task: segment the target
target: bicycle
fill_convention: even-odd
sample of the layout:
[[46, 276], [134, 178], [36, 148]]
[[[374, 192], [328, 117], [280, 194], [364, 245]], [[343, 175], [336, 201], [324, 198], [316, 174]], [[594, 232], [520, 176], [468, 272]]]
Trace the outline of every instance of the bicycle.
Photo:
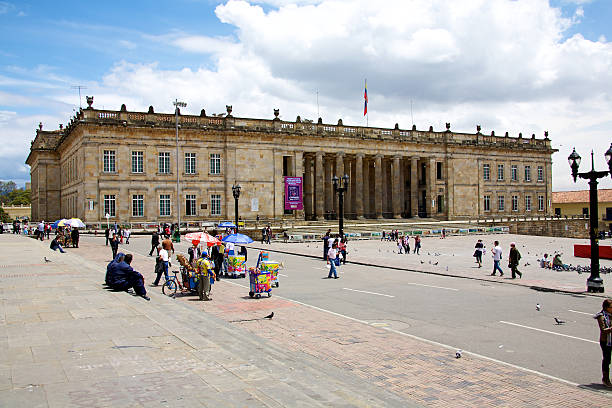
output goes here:
[[[162, 286], [162, 294], [172, 297], [175, 297], [178, 290], [182, 293], [191, 292], [197, 292], [201, 300], [210, 296], [210, 286], [205, 293], [204, 289], [203, 280], [209, 277], [196, 274], [194, 281], [196, 287], [191, 287], [189, 278], [185, 268], [182, 266], [180, 271], [170, 271], [175, 275], [167, 279]], [[183, 284], [178, 278], [178, 273], [181, 273], [183, 278]]]

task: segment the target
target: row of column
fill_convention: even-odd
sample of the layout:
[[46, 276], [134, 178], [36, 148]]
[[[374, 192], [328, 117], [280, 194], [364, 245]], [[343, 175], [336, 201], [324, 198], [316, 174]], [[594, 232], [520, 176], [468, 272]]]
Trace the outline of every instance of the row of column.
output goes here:
[[345, 174], [349, 176], [349, 186], [345, 196], [344, 212], [346, 218], [393, 218], [427, 216], [431, 215], [432, 209], [428, 204], [434, 195], [435, 171], [435, 158], [374, 155], [359, 154], [349, 155], [342, 152], [332, 153], [317, 152], [315, 153], [304, 153], [304, 209], [306, 218], [319, 220], [337, 216], [339, 212], [337, 196], [333, 189], [332, 179], [334, 175], [340, 178]]

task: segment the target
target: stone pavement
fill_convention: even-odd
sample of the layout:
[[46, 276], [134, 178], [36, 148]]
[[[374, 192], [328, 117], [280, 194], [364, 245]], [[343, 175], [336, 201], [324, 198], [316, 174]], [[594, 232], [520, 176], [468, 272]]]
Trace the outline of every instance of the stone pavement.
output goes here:
[[[597, 385], [578, 385], [558, 381], [514, 366], [464, 353], [462, 359], [455, 359], [455, 350], [433, 342], [428, 342], [385, 327], [379, 327], [275, 296], [255, 300], [248, 297], [248, 282], [244, 280], [223, 280], [213, 285], [212, 302], [193, 301], [191, 296], [176, 298], [217, 317], [256, 336], [267, 339], [283, 350], [305, 353], [314, 359], [334, 366], [409, 401], [414, 401], [423, 406], [434, 407], [607, 407], [612, 405], [612, 393]], [[135, 266], [144, 272], [148, 282], [153, 281], [152, 258], [135, 256]], [[108, 247], [88, 252], [88, 256], [107, 258]], [[103, 246], [89, 239], [85, 244], [95, 250]], [[260, 319], [272, 311], [276, 312], [271, 322]], [[293, 247], [295, 252], [299, 245]]]
[[[431, 407], [608, 407], [612, 405], [612, 394], [595, 385], [578, 386], [556, 380], [516, 367], [465, 353], [461, 359], [454, 359], [454, 350], [382, 327], [378, 327], [275, 296], [257, 300], [249, 299], [245, 280], [222, 280], [213, 286], [213, 302], [198, 302], [191, 296], [169, 299], [150, 287], [151, 303], [124, 293], [106, 292], [100, 285], [110, 252], [101, 239], [83, 240], [81, 247], [61, 256], [45, 249], [47, 244], [21, 238], [18, 246], [0, 236], [7, 253], [24, 253], [31, 262], [10, 262], [5, 254], [0, 265], [4, 333], [3, 362], [0, 366], [0, 405], [20, 406], [22, 400], [33, 406], [126, 406], [410, 406], [414, 404]], [[133, 265], [152, 281], [152, 258], [136, 254]], [[50, 264], [37, 263], [44, 253], [54, 261]], [[260, 319], [272, 311], [276, 312], [272, 320]], [[161, 383], [167, 383], [164, 393], [159, 391]]]
[[[590, 265], [590, 259], [573, 257], [573, 244], [588, 244], [589, 240], [579, 239], [546, 237], [504, 234], [492, 235], [448, 236], [445, 240], [438, 237], [423, 237], [420, 255], [412, 254], [398, 254], [395, 242], [375, 240], [349, 240], [347, 261], [357, 263], [427, 273], [497, 282], [572, 293], [586, 293], [586, 280], [590, 274], [566, 271], [562, 272], [540, 268], [537, 260], [543, 257], [544, 253], [552, 254], [556, 251], [563, 253], [562, 259], [564, 263], [583, 266]], [[274, 242], [268, 246], [257, 241], [249, 246], [254, 248], [315, 257], [322, 257], [323, 242], [295, 243]], [[515, 242], [522, 255], [519, 270], [523, 272], [523, 279], [512, 280], [510, 271], [507, 265], [510, 242]], [[505, 277], [490, 276], [493, 264], [490, 251], [494, 240], [499, 240], [503, 250], [503, 259], [501, 264]], [[475, 242], [481, 238], [486, 247], [486, 252], [483, 256], [483, 267], [479, 269], [473, 256]], [[608, 274], [601, 274], [606, 290], [605, 294], [590, 294], [594, 296], [608, 296], [612, 289], [612, 280]], [[612, 267], [612, 260], [600, 259], [601, 266]], [[601, 241], [600, 245], [612, 245], [612, 240]], [[414, 240], [410, 240], [410, 245], [414, 251]]]
[[[348, 371], [296, 349], [287, 349], [284, 345], [253, 334], [245, 328], [224, 321], [211, 313], [204, 312], [202, 303], [177, 301], [152, 291], [150, 302], [123, 292], [112, 292], [102, 288], [105, 258], [99, 248], [83, 246], [63, 254], [48, 250], [48, 240], [43, 243], [21, 236], [0, 235], [2, 250], [0, 257], [0, 407], [243, 407], [418, 406], [409, 399], [386, 390]], [[278, 324], [267, 320], [262, 323]]]

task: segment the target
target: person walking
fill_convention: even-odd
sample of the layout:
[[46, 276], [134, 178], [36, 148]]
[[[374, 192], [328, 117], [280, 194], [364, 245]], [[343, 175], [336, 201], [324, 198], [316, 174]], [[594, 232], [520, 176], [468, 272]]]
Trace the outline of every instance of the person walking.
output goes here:
[[402, 238], [405, 255], [410, 253], [410, 243], [409, 245], [410, 240], [408, 236], [406, 235]]
[[37, 227], [37, 239], [40, 239], [42, 242], [44, 239], [44, 231], [45, 225], [44, 220], [41, 220]]
[[168, 250], [162, 247], [162, 248], [159, 252], [159, 261], [161, 262], [161, 266], [158, 268], [156, 268], [156, 278], [154, 282], [153, 281], [153, 286], [158, 286], [161, 278], [162, 272], [167, 282], [169, 279], [168, 269], [169, 265], [169, 255]]
[[593, 317], [597, 320], [600, 332], [599, 341], [603, 356], [602, 363], [602, 383], [609, 387], [612, 387], [612, 383], [610, 379], [610, 369], [612, 350], [612, 299], [604, 299], [602, 306], [602, 310]]
[[485, 247], [481, 239], [479, 239], [476, 244], [475, 247], [474, 257], [476, 258], [476, 263], [478, 263], [478, 267], [481, 268], [482, 266], [482, 256], [484, 252], [485, 248]]
[[510, 245], [509, 260], [509, 265], [508, 265], [511, 270], [512, 274], [512, 279], [515, 279], [517, 274], [521, 279], [522, 277], [522, 273], [516, 268], [518, 267], [521, 256], [520, 252], [516, 249], [516, 245], [513, 241]]
[[330, 247], [329, 242], [331, 234], [331, 229], [328, 229], [328, 230], [324, 236], [323, 237], [323, 260], [327, 260], [327, 253]]
[[151, 249], [149, 253], [149, 256], [152, 256], [154, 250], [156, 250], [160, 243], [159, 237], [159, 233], [156, 231], [154, 231], [151, 238]]
[[419, 253], [421, 246], [421, 240], [420, 235], [416, 235], [415, 238], [415, 244], [414, 253], [419, 254]]
[[346, 238], [341, 238], [338, 244], [338, 250], [341, 255], [341, 261], [344, 265], [346, 264], [347, 246], [346, 242]]
[[503, 276], [503, 271], [500, 266], [500, 262], [502, 258], [502, 250], [500, 246], [498, 241], [494, 241], [494, 246], [491, 251], [492, 251], [492, 253], [494, 264], [493, 272], [492, 272], [491, 276], [495, 276], [496, 275], [496, 271], [499, 270], [500, 274], [500, 276]]
[[110, 245], [109, 244], [110, 231], [108, 227], [105, 230], [105, 236], [106, 246]]
[[110, 241], [111, 250], [112, 250], [113, 259], [115, 259], [117, 255], [119, 243], [119, 241], [116, 234], [113, 234], [113, 236], [111, 240]]
[[328, 278], [332, 278], [332, 273], [334, 278], [334, 279], [338, 279], [337, 271], [336, 266], [336, 261], [338, 253], [337, 250], [337, 244], [334, 242], [331, 247], [328, 251], [327, 256], [327, 262], [330, 266], [330, 270], [328, 276]]
[[266, 231], [266, 243], [269, 244], [271, 243], [272, 233], [271, 227], [269, 224]]
[[129, 244], [129, 240], [131, 235], [131, 231], [130, 231], [129, 227], [124, 230], [124, 234], [126, 241], [126, 242], [124, 243]]

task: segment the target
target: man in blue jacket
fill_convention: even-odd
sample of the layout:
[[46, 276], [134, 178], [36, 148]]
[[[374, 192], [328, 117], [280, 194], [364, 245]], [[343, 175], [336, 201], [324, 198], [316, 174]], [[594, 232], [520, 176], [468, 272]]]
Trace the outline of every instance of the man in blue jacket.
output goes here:
[[133, 269], [130, 265], [133, 258], [132, 254], [126, 254], [122, 262], [118, 262], [113, 266], [111, 267], [109, 279], [109, 285], [114, 289], [127, 291], [128, 289], [133, 288], [136, 294], [147, 300], [151, 300], [146, 294], [146, 290], [144, 286], [144, 279], [142, 275]]

